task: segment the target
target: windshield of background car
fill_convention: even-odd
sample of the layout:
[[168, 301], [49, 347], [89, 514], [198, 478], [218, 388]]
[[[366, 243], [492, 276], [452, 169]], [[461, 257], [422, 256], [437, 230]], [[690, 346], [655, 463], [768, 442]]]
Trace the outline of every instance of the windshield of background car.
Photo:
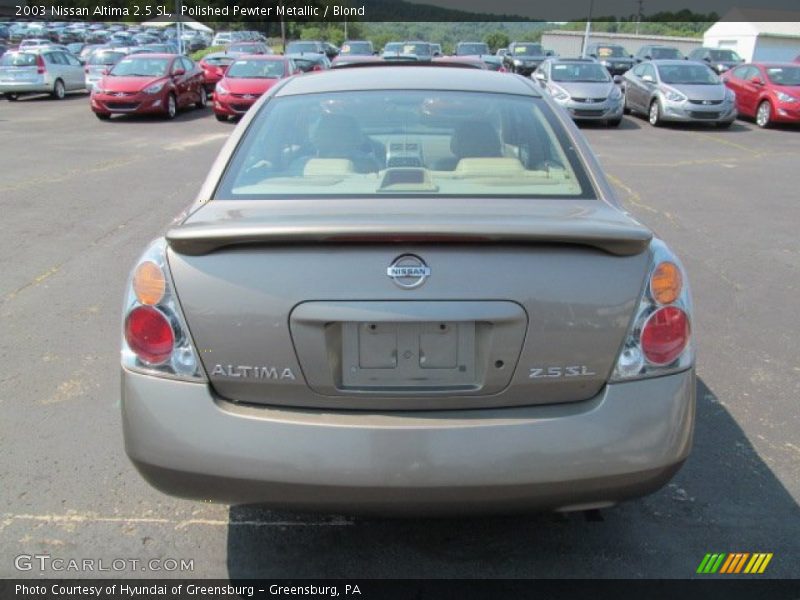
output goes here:
[[768, 67], [765, 69], [770, 82], [777, 85], [792, 86], [800, 86], [800, 66], [783, 66], [779, 67], [775, 67]]
[[25, 53], [5, 53], [0, 59], [0, 65], [5, 66], [15, 66], [20, 67], [33, 66], [37, 66], [36, 55]]
[[295, 42], [287, 45], [286, 54], [298, 53], [318, 53], [320, 49], [316, 43]]
[[518, 44], [514, 46], [514, 55], [540, 56], [544, 54], [543, 47], [539, 44]]
[[404, 54], [408, 54], [420, 56], [431, 56], [432, 52], [431, 48], [429, 44], [415, 44], [403, 44], [401, 52]]
[[111, 65], [115, 63], [126, 55], [125, 53], [111, 52], [106, 52], [102, 53], [95, 53], [90, 56], [87, 62], [90, 65]]
[[120, 60], [111, 70], [109, 74], [112, 76], [151, 77], [160, 77], [166, 75], [171, 59], [161, 58], [131, 57]]
[[226, 73], [226, 77], [233, 78], [251, 78], [255, 79], [266, 78], [279, 78], [285, 75], [285, 65], [283, 61], [275, 60], [268, 60], [245, 59], [243, 60], [238, 60], [229, 67]]
[[371, 44], [367, 42], [348, 42], [341, 45], [340, 54], [347, 55], [373, 55], [373, 48]]
[[735, 51], [729, 50], [710, 50], [709, 55], [712, 61], [732, 61], [737, 62], [741, 59]]
[[559, 64], [557, 63], [552, 66], [551, 75], [553, 81], [562, 82], [595, 82], [599, 83], [612, 81], [606, 68], [596, 63], [571, 63]]
[[681, 53], [677, 49], [671, 48], [652, 48], [650, 55], [653, 59], [681, 59], [682, 57]]
[[264, 199], [397, 196], [450, 197], [594, 198], [594, 193], [573, 144], [547, 104], [540, 98], [503, 94], [468, 92], [390, 90], [298, 95], [273, 98], [255, 116], [226, 169], [216, 193], [216, 199]]
[[624, 58], [628, 56], [627, 52], [623, 47], [619, 46], [601, 46], [597, 47], [596, 54], [598, 58]]
[[699, 64], [678, 64], [676, 65], [660, 65], [657, 67], [662, 82], [667, 84], [702, 85], [712, 85], [720, 83], [720, 79], [707, 66]]
[[459, 44], [457, 47], [457, 55], [476, 55], [489, 54], [489, 50], [487, 44], [477, 43], [467, 43], [463, 44]]

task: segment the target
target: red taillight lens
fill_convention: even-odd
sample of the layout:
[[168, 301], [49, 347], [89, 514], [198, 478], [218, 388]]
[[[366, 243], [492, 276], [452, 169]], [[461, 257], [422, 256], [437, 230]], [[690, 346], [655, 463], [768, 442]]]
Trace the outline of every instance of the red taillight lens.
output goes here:
[[653, 365], [666, 365], [671, 363], [679, 357], [688, 344], [690, 336], [690, 330], [689, 319], [684, 311], [676, 307], [668, 306], [655, 311], [647, 320], [641, 331], [641, 346], [644, 357]]
[[44, 74], [46, 70], [46, 66], [43, 57], [39, 54], [36, 55], [37, 73], [40, 74]]
[[131, 311], [128, 315], [125, 322], [125, 337], [128, 345], [135, 354], [143, 361], [152, 365], [163, 363], [169, 358], [173, 350], [175, 338], [172, 326], [162, 312], [150, 306], [139, 306]]

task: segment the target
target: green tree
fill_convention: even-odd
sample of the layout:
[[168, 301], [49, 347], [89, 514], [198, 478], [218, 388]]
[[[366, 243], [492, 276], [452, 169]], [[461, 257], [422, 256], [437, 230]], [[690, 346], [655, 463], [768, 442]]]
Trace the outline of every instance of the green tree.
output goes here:
[[501, 48], [508, 47], [511, 41], [508, 35], [502, 31], [495, 31], [487, 34], [484, 38], [484, 40], [493, 52]]

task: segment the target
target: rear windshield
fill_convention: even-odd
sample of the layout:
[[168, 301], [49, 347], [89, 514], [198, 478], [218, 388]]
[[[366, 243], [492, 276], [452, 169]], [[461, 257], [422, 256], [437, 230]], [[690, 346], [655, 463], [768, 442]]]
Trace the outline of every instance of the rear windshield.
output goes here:
[[259, 44], [247, 43], [242, 44], [233, 44], [227, 49], [231, 52], [239, 52], [256, 53], [260, 51], [262, 52], [265, 51], [265, 46]]
[[36, 55], [24, 53], [5, 53], [0, 60], [0, 65], [5, 66], [36, 66], [37, 62], [36, 59]]
[[406, 54], [420, 56], [431, 56], [432, 52], [430, 44], [424, 43], [404, 43], [399, 51], [403, 54]]
[[154, 77], [164, 76], [171, 61], [170, 59], [162, 58], [132, 57], [122, 59], [110, 72], [111, 76]]
[[652, 48], [650, 54], [653, 59], [681, 59], [682, 57], [681, 53], [675, 48]]
[[607, 69], [601, 65], [596, 63], [557, 63], [552, 65], [552, 80], [558, 82], [608, 82], [611, 80]]
[[211, 57], [206, 56], [204, 60], [205, 63], [216, 66], [227, 66], [233, 63], [235, 60], [234, 58], [225, 56]]
[[658, 69], [661, 79], [665, 83], [678, 85], [682, 84], [687, 85], [712, 85], [721, 83], [719, 79], [707, 66], [699, 64], [680, 64], [674, 65], [659, 65]]
[[228, 69], [226, 73], [226, 77], [237, 78], [281, 78], [285, 73], [285, 66], [283, 61], [275, 60], [237, 60]]
[[483, 43], [462, 43], [457, 45], [456, 54], [459, 55], [476, 55], [489, 54], [489, 50], [487, 45]]
[[125, 53], [111, 52], [106, 52], [102, 53], [96, 53], [92, 54], [87, 62], [90, 65], [110, 65], [115, 63], [125, 56]]
[[543, 100], [530, 97], [490, 93], [392, 90], [312, 94], [274, 98], [261, 109], [249, 127], [226, 170], [214, 197], [221, 199], [274, 199], [289, 198], [413, 196], [464, 197], [589, 198], [595, 196], [573, 147], [561, 125]]
[[766, 72], [769, 79], [772, 83], [777, 85], [796, 86], [800, 85], [800, 66], [782, 66], [780, 67], [767, 67]]

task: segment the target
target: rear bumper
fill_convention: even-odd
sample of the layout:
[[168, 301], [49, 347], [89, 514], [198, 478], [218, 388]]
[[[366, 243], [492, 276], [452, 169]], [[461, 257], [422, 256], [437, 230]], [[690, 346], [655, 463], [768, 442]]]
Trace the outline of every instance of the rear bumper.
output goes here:
[[0, 93], [8, 94], [37, 93], [48, 93], [52, 92], [54, 83], [46, 81], [32, 82], [18, 82], [4, 81], [0, 83]]
[[122, 371], [122, 409], [126, 451], [142, 475], [157, 489], [178, 496], [235, 503], [260, 503], [289, 509], [398, 514], [449, 514], [547, 509], [570, 510], [607, 505], [653, 492], [665, 484], [688, 456], [691, 447], [695, 407], [695, 378], [693, 370], [661, 378], [609, 385], [593, 399], [578, 403], [532, 407], [461, 411], [374, 413], [239, 406], [214, 397], [207, 385], [173, 381]]

